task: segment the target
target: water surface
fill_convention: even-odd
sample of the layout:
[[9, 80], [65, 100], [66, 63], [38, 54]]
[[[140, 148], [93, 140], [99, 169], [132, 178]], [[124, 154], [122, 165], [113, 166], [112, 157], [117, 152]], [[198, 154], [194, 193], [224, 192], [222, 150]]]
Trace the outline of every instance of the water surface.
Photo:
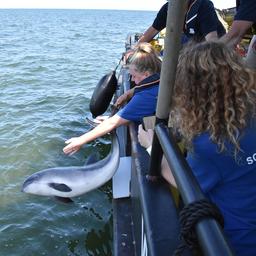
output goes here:
[[82, 165], [89, 153], [98, 150], [103, 158], [109, 150], [110, 146], [108, 138], [97, 140], [87, 145], [78, 153], [70, 157], [63, 154], [62, 149], [67, 138], [80, 135], [88, 129], [84, 119], [90, 116], [88, 105], [94, 88], [101, 77], [116, 66], [124, 50], [125, 40], [128, 33], [143, 32], [152, 22], [156, 12], [88, 10], [7, 10], [1, 9], [0, 15], [0, 171], [0, 256], [69, 255], [112, 255], [112, 227], [111, 182], [101, 188], [75, 199], [75, 203], [70, 205], [57, 202], [51, 198], [29, 195], [20, 192], [21, 186], [25, 178], [35, 172], [46, 168], [58, 166]]

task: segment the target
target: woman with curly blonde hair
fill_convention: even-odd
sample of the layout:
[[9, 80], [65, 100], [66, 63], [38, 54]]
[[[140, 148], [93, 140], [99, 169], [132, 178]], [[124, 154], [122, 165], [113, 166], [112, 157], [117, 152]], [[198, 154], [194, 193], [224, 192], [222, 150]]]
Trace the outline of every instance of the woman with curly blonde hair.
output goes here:
[[229, 49], [222, 43], [212, 42], [214, 43], [204, 43], [197, 45], [191, 45], [185, 48], [180, 55], [173, 98], [174, 102], [170, 120], [183, 136], [190, 147], [194, 137], [204, 132], [208, 132], [211, 140], [218, 145], [219, 151], [222, 152], [226, 147], [225, 142], [229, 141], [235, 147], [233, 153], [240, 151], [239, 141], [242, 135], [241, 131], [246, 128], [251, 117], [255, 115], [256, 99], [256, 86], [255, 73], [245, 67], [242, 59], [237, 55], [235, 51]]
[[[190, 45], [182, 50], [179, 59], [170, 118], [172, 126], [177, 129], [185, 141], [188, 148], [187, 161], [206, 196], [219, 207], [223, 215], [225, 223], [224, 230], [237, 255], [248, 256], [256, 255], [256, 114], [256, 75], [253, 71], [246, 68], [241, 58], [231, 49], [219, 42], [205, 42], [194, 45]], [[162, 161], [162, 175], [173, 185], [173, 178], [165, 159]], [[139, 141], [146, 146], [144, 142], [146, 132], [140, 132]]]

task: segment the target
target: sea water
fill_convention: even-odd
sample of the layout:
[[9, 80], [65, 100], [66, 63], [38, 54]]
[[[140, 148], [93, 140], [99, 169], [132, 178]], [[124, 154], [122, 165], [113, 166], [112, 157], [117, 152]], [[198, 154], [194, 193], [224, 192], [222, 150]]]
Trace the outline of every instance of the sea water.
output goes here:
[[0, 14], [0, 198], [0, 256], [75, 255], [112, 255], [112, 227], [111, 182], [96, 190], [75, 199], [73, 204], [60, 203], [51, 198], [25, 194], [21, 192], [21, 186], [25, 178], [35, 172], [46, 168], [60, 166], [83, 165], [87, 156], [97, 150], [103, 158], [108, 153], [110, 146], [108, 138], [94, 141], [88, 144], [77, 153], [70, 157], [63, 154], [64, 141], [71, 137], [80, 135], [88, 129], [85, 118], [90, 117], [89, 106], [90, 98], [97, 83], [101, 77], [115, 68], [124, 51], [125, 40], [128, 33], [143, 32], [153, 21], [156, 12], [97, 10], [7, 10], [1, 9]]

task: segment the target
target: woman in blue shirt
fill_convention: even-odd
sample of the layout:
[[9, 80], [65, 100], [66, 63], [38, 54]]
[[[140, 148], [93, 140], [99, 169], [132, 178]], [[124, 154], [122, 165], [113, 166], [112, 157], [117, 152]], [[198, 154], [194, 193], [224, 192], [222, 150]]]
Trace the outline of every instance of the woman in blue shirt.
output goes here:
[[[253, 71], [246, 68], [242, 60], [233, 49], [219, 42], [205, 42], [193, 46], [185, 47], [181, 53], [179, 60], [173, 98], [173, 103], [169, 119], [171, 124], [181, 135], [185, 142], [188, 149], [187, 160], [205, 195], [220, 208], [224, 218], [224, 230], [237, 255], [248, 256], [256, 255], [256, 109], [256, 75]], [[165, 159], [162, 165], [162, 175], [172, 184], [173, 178]]]
[[126, 125], [132, 121], [140, 123], [144, 116], [150, 116], [154, 114], [156, 108], [161, 66], [161, 61], [157, 53], [151, 45], [147, 43], [141, 43], [135, 49], [130, 61], [129, 70], [131, 78], [137, 85], [137, 86], [120, 97], [115, 105], [120, 106], [129, 99], [128, 105], [126, 105], [114, 115], [100, 123], [96, 128], [78, 137], [72, 138], [66, 141], [67, 146], [63, 150], [65, 154], [72, 154], [78, 151], [81, 147], [83, 145], [95, 139], [108, 133], [121, 125]]

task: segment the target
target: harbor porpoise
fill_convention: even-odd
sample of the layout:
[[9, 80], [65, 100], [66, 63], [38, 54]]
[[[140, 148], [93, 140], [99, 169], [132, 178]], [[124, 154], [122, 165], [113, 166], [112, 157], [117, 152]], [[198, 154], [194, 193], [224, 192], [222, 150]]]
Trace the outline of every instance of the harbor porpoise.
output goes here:
[[35, 173], [28, 177], [24, 182], [22, 188], [22, 192], [38, 195], [47, 196], [52, 196], [60, 198], [70, 198], [78, 196], [86, 193], [101, 186], [111, 179], [114, 174], [119, 166], [120, 152], [118, 139], [116, 133], [112, 132], [111, 134], [112, 138], [112, 143], [111, 150], [107, 156], [103, 159], [95, 163], [79, 167], [74, 166], [68, 167], [59, 167], [46, 169]]

